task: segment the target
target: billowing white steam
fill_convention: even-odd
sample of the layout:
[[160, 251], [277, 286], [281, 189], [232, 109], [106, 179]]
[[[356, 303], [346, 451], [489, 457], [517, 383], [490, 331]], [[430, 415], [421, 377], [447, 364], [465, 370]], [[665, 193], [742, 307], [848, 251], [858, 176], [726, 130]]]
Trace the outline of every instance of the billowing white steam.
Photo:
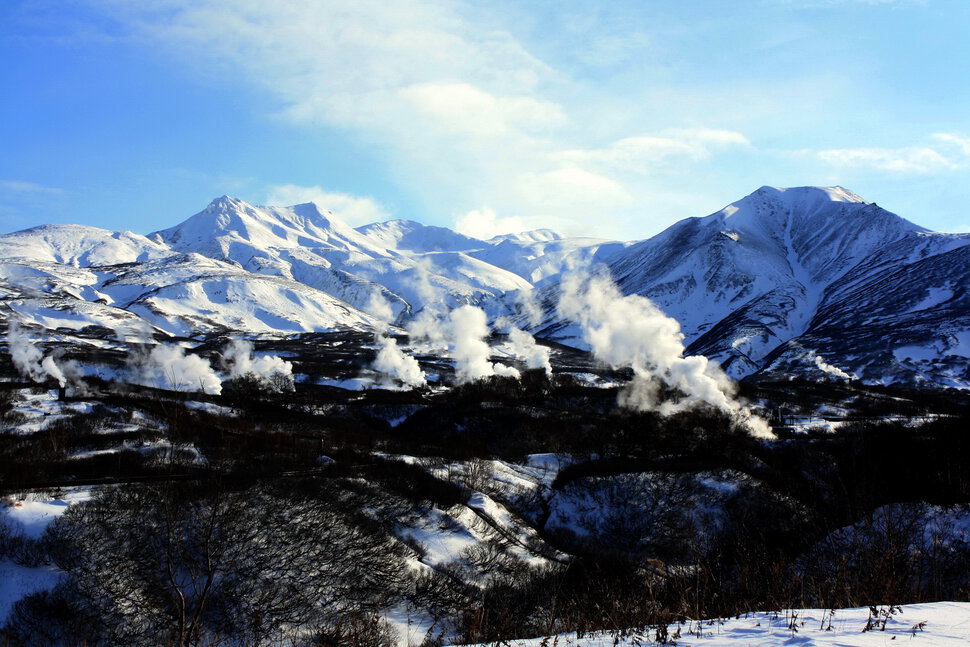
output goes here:
[[531, 290], [519, 290], [516, 301], [518, 306], [519, 311], [524, 317], [529, 327], [534, 327], [539, 326], [542, 322], [544, 313], [542, 308], [535, 295], [535, 289]]
[[431, 283], [431, 272], [432, 266], [431, 261], [428, 257], [415, 258], [415, 272], [411, 281], [411, 285], [421, 302], [422, 309], [436, 309], [435, 306], [440, 305], [442, 295], [440, 289]]
[[404, 353], [398, 346], [394, 337], [381, 336], [377, 338], [380, 349], [371, 367], [383, 375], [413, 387], [421, 387], [426, 385], [426, 377], [415, 358]]
[[230, 378], [253, 377], [265, 385], [272, 387], [278, 390], [293, 390], [293, 377], [292, 364], [277, 356], [254, 356], [252, 343], [244, 340], [237, 339], [232, 341], [222, 350], [223, 366], [228, 372]]
[[481, 309], [470, 305], [464, 305], [451, 311], [445, 320], [441, 321], [438, 329], [451, 348], [455, 363], [456, 378], [459, 383], [470, 382], [495, 375], [515, 377], [519, 377], [519, 373], [515, 368], [489, 361], [490, 355], [490, 348], [484, 340], [489, 333], [486, 314]]
[[71, 361], [63, 361], [56, 352], [45, 357], [43, 351], [32, 341], [27, 333], [16, 320], [10, 318], [8, 322], [8, 347], [13, 362], [18, 371], [25, 377], [37, 383], [42, 383], [51, 378], [57, 381], [60, 387], [65, 387], [69, 384], [76, 386], [82, 386], [82, 374], [78, 365]]
[[8, 330], [8, 346], [14, 365], [22, 375], [36, 382], [44, 382], [50, 376], [42, 364], [43, 356], [43, 351], [32, 342], [18, 324], [11, 319]]
[[430, 281], [430, 260], [422, 258], [416, 262], [416, 271], [411, 281], [411, 286], [420, 301], [421, 306], [407, 326], [412, 339], [423, 339], [434, 345], [442, 345], [446, 343], [445, 334], [441, 322], [444, 317], [444, 307], [440, 292]]
[[[405, 353], [398, 345], [396, 339], [385, 334], [376, 336], [376, 341], [379, 347], [378, 353], [370, 368], [389, 379], [416, 388], [427, 385], [426, 377], [415, 358]], [[395, 319], [392, 306], [376, 288], [371, 294], [367, 311], [387, 322], [391, 322]], [[430, 298], [434, 291], [429, 279], [428, 261], [418, 264], [416, 289], [423, 298]], [[412, 327], [426, 326], [433, 328], [433, 317], [430, 309], [423, 312], [420, 318], [412, 323]]]
[[852, 376], [837, 367], [826, 362], [823, 357], [814, 352], [810, 351], [809, 356], [814, 362], [817, 368], [828, 375], [838, 379], [848, 381], [852, 379]]
[[148, 344], [153, 343], [154, 335], [154, 331], [151, 326], [145, 321], [141, 319], [133, 319], [118, 324], [114, 327], [114, 331], [116, 339], [121, 342], [130, 342]]
[[480, 308], [465, 304], [445, 314], [441, 291], [430, 282], [430, 263], [426, 260], [417, 266], [413, 287], [424, 303], [419, 313], [407, 326], [413, 339], [425, 339], [433, 345], [448, 347], [455, 361], [456, 381], [461, 384], [496, 375], [502, 376], [519, 377], [519, 371], [512, 367], [489, 361], [490, 349], [485, 339], [489, 333], [486, 314]]
[[509, 351], [519, 359], [523, 361], [529, 369], [543, 369], [547, 374], [551, 374], [550, 351], [549, 347], [538, 345], [531, 334], [518, 328], [512, 327], [509, 332]]
[[212, 368], [208, 360], [198, 355], [187, 355], [181, 346], [160, 344], [152, 347], [150, 351], [132, 352], [128, 360], [129, 377], [133, 382], [153, 387], [178, 391], [201, 392], [211, 394], [221, 394], [221, 380]]
[[370, 295], [368, 304], [364, 309], [364, 311], [386, 322], [393, 322], [395, 318], [393, 308], [386, 298], [382, 295], [379, 289], [375, 288]]
[[447, 345], [447, 339], [446, 330], [443, 324], [445, 317], [434, 310], [424, 309], [418, 313], [416, 317], [409, 322], [407, 327], [411, 338], [424, 340], [428, 342], [433, 346], [442, 346]]
[[[649, 300], [637, 295], [624, 296], [608, 277], [586, 277], [574, 272], [563, 280], [559, 310], [561, 315], [580, 324], [584, 338], [597, 358], [616, 368], [630, 366], [634, 372], [634, 380], [620, 395], [620, 406], [641, 410], [655, 410], [665, 416], [704, 403], [739, 416], [755, 436], [771, 436], [768, 424], [753, 415], [733, 398], [733, 385], [721, 369], [702, 356], [684, 357], [683, 336], [678, 322], [666, 315]], [[658, 387], [661, 382], [683, 394], [680, 400], [658, 400]]]

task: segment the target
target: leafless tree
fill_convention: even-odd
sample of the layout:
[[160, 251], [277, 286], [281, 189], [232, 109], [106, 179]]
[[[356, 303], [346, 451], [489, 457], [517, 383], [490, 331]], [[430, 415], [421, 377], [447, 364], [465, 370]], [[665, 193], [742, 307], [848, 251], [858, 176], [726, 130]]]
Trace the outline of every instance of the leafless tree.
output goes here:
[[294, 643], [311, 628], [334, 625], [348, 614], [372, 611], [397, 598], [403, 581], [402, 546], [362, 515], [342, 505], [340, 495], [282, 492], [277, 488], [259, 486], [232, 492], [213, 484], [124, 488], [106, 491], [87, 504], [72, 507], [55, 526], [58, 565], [69, 573], [68, 592], [80, 600], [97, 626], [89, 628], [99, 644], [198, 646], [234, 643], [258, 645]]

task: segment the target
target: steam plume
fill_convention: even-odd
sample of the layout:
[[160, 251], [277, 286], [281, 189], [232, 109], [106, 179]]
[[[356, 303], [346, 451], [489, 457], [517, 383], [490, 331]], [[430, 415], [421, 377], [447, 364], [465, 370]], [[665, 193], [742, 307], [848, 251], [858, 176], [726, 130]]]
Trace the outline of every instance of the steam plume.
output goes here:
[[813, 360], [817, 368], [828, 375], [837, 379], [848, 381], [852, 379], [852, 376], [835, 366], [825, 361], [823, 357], [814, 352], [809, 351], [809, 358]]
[[208, 360], [198, 355], [187, 355], [181, 346], [161, 344], [152, 347], [150, 351], [132, 352], [128, 359], [129, 378], [134, 382], [153, 387], [178, 391], [195, 391], [214, 394], [221, 394], [221, 380], [212, 368]]
[[[609, 278], [599, 276], [587, 277], [574, 273], [564, 278], [559, 306], [560, 315], [579, 323], [584, 338], [597, 358], [616, 368], [629, 365], [634, 371], [634, 381], [620, 394], [620, 406], [641, 410], [656, 410], [664, 416], [703, 403], [741, 417], [754, 435], [771, 436], [766, 422], [753, 416], [734, 397], [733, 384], [721, 370], [702, 356], [684, 357], [683, 336], [678, 322], [667, 316], [648, 299], [635, 295], [624, 296]], [[658, 401], [658, 389], [661, 382], [683, 394], [682, 399]]]
[[456, 364], [455, 369], [458, 383], [466, 383], [494, 375], [519, 377], [519, 372], [514, 368], [501, 364], [494, 364], [489, 361], [490, 349], [484, 339], [489, 333], [486, 314], [481, 309], [470, 305], [464, 305], [451, 311], [441, 327], [442, 331], [452, 350]]
[[440, 289], [433, 285], [431, 281], [431, 271], [432, 265], [430, 259], [426, 257], [415, 259], [415, 271], [412, 284], [413, 288], [417, 294], [421, 301], [421, 307], [426, 309], [433, 304], [437, 304], [441, 298]]
[[535, 289], [530, 290], [520, 290], [517, 294], [517, 303], [520, 312], [525, 318], [526, 322], [529, 327], [535, 327], [541, 325], [543, 318], [543, 311], [541, 306], [535, 296]]
[[407, 327], [413, 339], [425, 339], [432, 344], [442, 346], [447, 345], [451, 351], [455, 362], [456, 380], [460, 384], [496, 375], [519, 377], [519, 371], [512, 367], [490, 362], [490, 348], [484, 340], [489, 334], [486, 315], [480, 308], [466, 304], [451, 310], [447, 315], [443, 314], [444, 306], [441, 293], [430, 281], [430, 261], [425, 259], [418, 263], [413, 287], [424, 303], [422, 309]]
[[259, 380], [263, 384], [279, 390], [293, 390], [293, 379], [292, 364], [277, 356], [267, 356], [255, 357], [253, 351], [253, 345], [248, 341], [237, 339], [232, 341], [222, 350], [223, 366], [228, 371], [230, 378], [253, 377]]
[[416, 271], [411, 281], [411, 286], [420, 300], [420, 308], [408, 324], [408, 330], [412, 339], [424, 339], [436, 345], [443, 345], [445, 341], [445, 335], [442, 327], [443, 311], [443, 304], [438, 290], [430, 281], [430, 260], [423, 258], [416, 261]]
[[373, 369], [384, 375], [413, 387], [421, 387], [426, 385], [426, 377], [415, 358], [404, 353], [398, 346], [394, 337], [381, 336], [377, 338], [380, 349], [372, 365]]
[[364, 311], [386, 322], [393, 322], [395, 318], [392, 306], [388, 301], [381, 293], [379, 289], [376, 288], [371, 292], [368, 304], [364, 309]]
[[43, 351], [32, 341], [27, 333], [15, 319], [11, 318], [8, 322], [8, 346], [14, 365], [23, 376], [37, 383], [45, 383], [49, 377], [57, 381], [60, 387], [64, 387], [70, 384], [74, 386], [83, 386], [82, 374], [78, 365], [70, 361], [63, 361], [57, 352], [45, 357]]
[[531, 334], [518, 328], [512, 327], [509, 332], [509, 344], [510, 350], [515, 356], [524, 361], [528, 369], [543, 369], [547, 374], [551, 374], [550, 351], [548, 347], [537, 344]]

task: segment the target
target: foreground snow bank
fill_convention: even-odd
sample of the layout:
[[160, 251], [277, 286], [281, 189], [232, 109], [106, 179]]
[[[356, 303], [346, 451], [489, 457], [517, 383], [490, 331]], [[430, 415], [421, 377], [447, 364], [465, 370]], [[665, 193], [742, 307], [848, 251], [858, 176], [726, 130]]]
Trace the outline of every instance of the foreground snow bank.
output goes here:
[[[767, 647], [797, 644], [838, 647], [872, 647], [889, 645], [891, 641], [903, 641], [909, 645], [931, 645], [935, 647], [965, 646], [970, 643], [970, 602], [938, 602], [934, 603], [906, 605], [888, 615], [889, 607], [877, 607], [881, 617], [872, 622], [869, 608], [846, 609], [830, 611], [817, 609], [753, 613], [739, 618], [678, 624], [668, 626], [668, 644], [689, 645], [697, 647]], [[616, 634], [598, 633], [579, 638], [573, 633], [550, 638], [539, 638], [502, 642], [512, 647], [537, 647], [549, 645], [583, 647], [643, 646], [656, 644], [656, 628], [651, 628], [618, 638]], [[865, 627], [874, 623], [875, 627], [867, 631]], [[885, 629], [879, 625], [885, 619]]]

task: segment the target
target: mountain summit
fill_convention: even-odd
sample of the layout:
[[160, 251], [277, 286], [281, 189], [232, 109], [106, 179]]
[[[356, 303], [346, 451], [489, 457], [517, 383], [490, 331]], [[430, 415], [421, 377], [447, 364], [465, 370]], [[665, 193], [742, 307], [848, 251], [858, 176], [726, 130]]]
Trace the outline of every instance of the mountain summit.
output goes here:
[[214, 200], [202, 211], [174, 227], [154, 233], [150, 237], [168, 244], [177, 251], [193, 251], [230, 259], [234, 251], [243, 246], [251, 248], [254, 252], [275, 249], [301, 247], [362, 251], [369, 253], [382, 253], [381, 249], [331, 213], [311, 202], [287, 207], [256, 207], [227, 195]]

